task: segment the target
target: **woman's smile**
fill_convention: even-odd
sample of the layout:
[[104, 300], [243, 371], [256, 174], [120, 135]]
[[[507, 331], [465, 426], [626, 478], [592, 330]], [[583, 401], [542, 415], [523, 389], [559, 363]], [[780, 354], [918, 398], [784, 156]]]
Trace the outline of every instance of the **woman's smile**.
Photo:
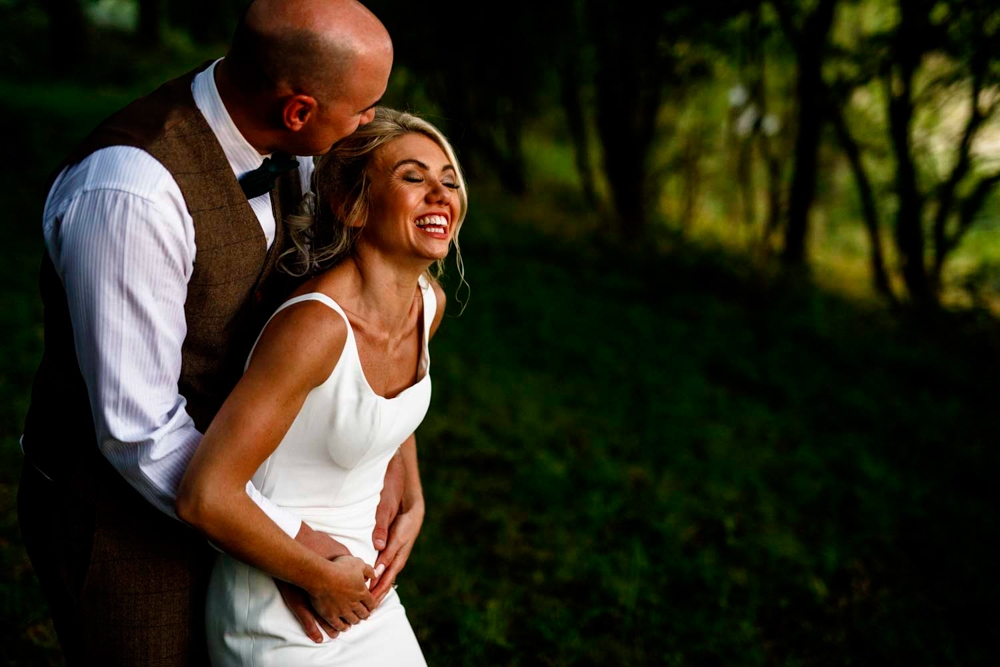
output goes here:
[[416, 224], [419, 229], [433, 238], [447, 240], [449, 237], [448, 233], [449, 225], [447, 216], [439, 214], [428, 214], [417, 219]]

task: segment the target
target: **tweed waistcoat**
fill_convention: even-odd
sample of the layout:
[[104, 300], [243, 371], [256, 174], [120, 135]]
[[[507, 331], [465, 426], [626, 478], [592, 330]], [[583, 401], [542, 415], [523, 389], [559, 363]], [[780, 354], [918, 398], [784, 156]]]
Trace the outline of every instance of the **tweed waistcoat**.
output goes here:
[[[287, 242], [281, 213], [295, 210], [302, 195], [297, 169], [283, 176], [272, 196], [276, 236], [269, 252], [261, 227], [238, 183], [219, 142], [194, 102], [190, 84], [199, 70], [167, 83], [108, 118], [68, 156], [57, 172], [105, 146], [129, 146], [143, 149], [160, 162], [175, 178], [194, 223], [196, 253], [184, 308], [187, 327], [178, 388], [199, 431], [204, 432], [239, 377], [251, 346], [261, 326], [292, 287], [291, 279], [276, 272], [276, 263]], [[75, 353], [72, 328], [64, 288], [46, 252], [42, 262], [40, 285], [44, 308], [45, 349], [35, 380], [22, 443], [28, 459], [54, 480], [70, 484], [87, 497], [95, 484], [107, 483], [110, 466], [99, 452], [86, 388]]]

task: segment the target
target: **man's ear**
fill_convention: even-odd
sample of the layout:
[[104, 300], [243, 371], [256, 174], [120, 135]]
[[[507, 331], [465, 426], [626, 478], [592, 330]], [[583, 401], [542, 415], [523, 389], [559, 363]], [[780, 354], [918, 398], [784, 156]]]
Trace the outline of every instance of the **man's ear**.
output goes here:
[[314, 97], [303, 94], [297, 94], [287, 99], [282, 108], [282, 120], [284, 125], [290, 130], [294, 132], [300, 131], [314, 114], [318, 112], [318, 104]]

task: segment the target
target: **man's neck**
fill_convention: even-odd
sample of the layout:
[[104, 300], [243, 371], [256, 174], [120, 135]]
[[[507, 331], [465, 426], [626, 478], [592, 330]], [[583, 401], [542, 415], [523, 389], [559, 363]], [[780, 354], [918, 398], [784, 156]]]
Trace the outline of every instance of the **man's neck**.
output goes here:
[[258, 108], [258, 103], [239, 89], [230, 76], [225, 58], [216, 65], [214, 72], [214, 80], [221, 100], [237, 129], [250, 145], [262, 155], [268, 155], [274, 152], [273, 141], [270, 137], [270, 133], [262, 127], [259, 118], [262, 114]]

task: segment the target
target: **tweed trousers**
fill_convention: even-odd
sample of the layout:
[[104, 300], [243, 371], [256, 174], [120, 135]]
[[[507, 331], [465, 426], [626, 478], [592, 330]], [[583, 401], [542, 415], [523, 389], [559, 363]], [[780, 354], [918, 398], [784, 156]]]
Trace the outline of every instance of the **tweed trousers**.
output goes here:
[[86, 500], [44, 477], [29, 461], [24, 462], [18, 493], [19, 524], [28, 554], [47, 599], [67, 665], [186, 667], [208, 665], [204, 628], [204, 596], [215, 553], [205, 540], [185, 525], [162, 514], [142, 498], [121, 479], [104, 484], [98, 503]]

